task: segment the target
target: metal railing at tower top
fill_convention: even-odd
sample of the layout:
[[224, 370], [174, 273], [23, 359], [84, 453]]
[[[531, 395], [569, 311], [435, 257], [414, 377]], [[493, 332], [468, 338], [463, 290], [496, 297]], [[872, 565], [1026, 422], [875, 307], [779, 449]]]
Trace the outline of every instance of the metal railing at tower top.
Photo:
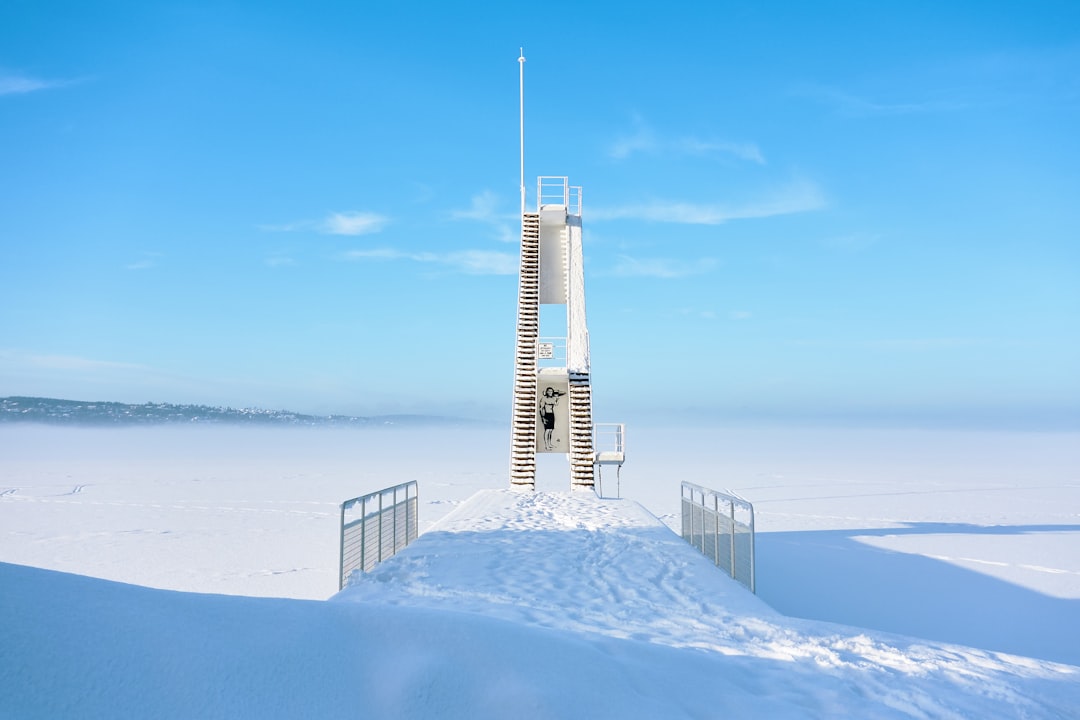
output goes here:
[[569, 186], [567, 177], [561, 176], [539, 176], [538, 180], [537, 199], [537, 211], [541, 210], [545, 206], [564, 206], [570, 215], [580, 216], [582, 211], [582, 186]]
[[682, 537], [732, 577], [756, 593], [754, 508], [751, 503], [733, 493], [715, 491], [684, 481], [682, 485]]

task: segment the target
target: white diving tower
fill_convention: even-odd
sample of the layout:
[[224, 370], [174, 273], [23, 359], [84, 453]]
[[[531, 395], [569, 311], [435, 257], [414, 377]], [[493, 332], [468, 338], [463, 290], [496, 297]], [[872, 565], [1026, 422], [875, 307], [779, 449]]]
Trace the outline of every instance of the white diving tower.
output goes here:
[[[569, 456], [572, 489], [596, 489], [596, 467], [601, 464], [621, 465], [624, 459], [623, 425], [593, 428], [589, 338], [586, 322], [581, 221], [581, 187], [569, 185], [567, 177], [539, 177], [536, 212], [522, 212], [522, 217], [510, 474], [511, 487], [527, 490], [535, 490], [537, 453], [563, 453]], [[540, 305], [564, 305], [566, 309], [565, 337], [542, 337], [540, 330]], [[594, 431], [615, 442], [614, 449], [596, 452]]]

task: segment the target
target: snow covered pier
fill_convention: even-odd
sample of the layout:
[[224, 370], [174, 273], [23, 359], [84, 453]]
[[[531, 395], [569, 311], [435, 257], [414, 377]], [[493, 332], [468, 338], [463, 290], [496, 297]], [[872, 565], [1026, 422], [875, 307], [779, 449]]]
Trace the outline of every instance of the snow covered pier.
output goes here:
[[1080, 704], [1080, 679], [1077, 668], [780, 615], [723, 572], [638, 504], [624, 499], [601, 499], [590, 493], [522, 493], [507, 489], [480, 491], [399, 554], [366, 573], [355, 573], [333, 603], [355, 604], [379, 618], [393, 607], [421, 623], [403, 638], [394, 662], [410, 677], [397, 678], [401, 687], [413, 682], [440, 696], [440, 709], [460, 717], [637, 717], [868, 718], [1068, 717]]
[[623, 499], [601, 499], [589, 492], [521, 493], [509, 489], [480, 491], [398, 554], [366, 573], [354, 572], [338, 599], [436, 607], [539, 625], [678, 646], [700, 645], [704, 636], [721, 632], [734, 610], [743, 615], [774, 616], [776, 612], [724, 573], [637, 503]]

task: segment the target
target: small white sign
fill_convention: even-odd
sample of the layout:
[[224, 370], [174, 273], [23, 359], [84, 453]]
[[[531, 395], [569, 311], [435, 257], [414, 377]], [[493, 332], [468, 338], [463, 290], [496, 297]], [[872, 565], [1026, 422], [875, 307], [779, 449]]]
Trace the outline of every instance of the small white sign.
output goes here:
[[554, 359], [554, 343], [538, 343], [538, 359]]

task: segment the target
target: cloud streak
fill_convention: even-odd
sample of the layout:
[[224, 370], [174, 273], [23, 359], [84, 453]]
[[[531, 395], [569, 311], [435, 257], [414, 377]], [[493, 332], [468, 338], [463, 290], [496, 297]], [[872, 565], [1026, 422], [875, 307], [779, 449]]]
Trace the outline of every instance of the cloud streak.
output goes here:
[[488, 223], [494, 219], [499, 219], [496, 210], [498, 203], [498, 196], [490, 190], [485, 190], [471, 198], [471, 204], [469, 210], [455, 210], [450, 213], [453, 219], [475, 220]]
[[264, 258], [264, 264], [270, 267], [285, 267], [294, 265], [295, 263], [293, 259], [287, 255], [281, 254], [274, 254]]
[[659, 200], [608, 208], [594, 208], [589, 211], [589, 219], [598, 221], [630, 219], [681, 224], [718, 225], [733, 220], [763, 218], [812, 211], [824, 207], [826, 202], [823, 194], [817, 186], [808, 182], [800, 182], [789, 186], [762, 200], [736, 205], [721, 203], [695, 203]]
[[718, 263], [715, 258], [701, 258], [695, 261], [685, 261], [668, 258], [636, 258], [625, 255], [619, 255], [615, 264], [612, 269], [604, 274], [619, 277], [644, 277], [662, 279], [672, 279], [696, 275], [704, 274], [717, 267]]
[[388, 248], [379, 248], [370, 250], [354, 250], [343, 254], [344, 259], [354, 261], [382, 260], [386, 261], [401, 260], [444, 266], [458, 272], [471, 275], [515, 275], [518, 270], [518, 259], [517, 254], [491, 251], [468, 250], [445, 253], [419, 252], [406, 252]]
[[712, 139], [703, 139], [691, 136], [685, 136], [677, 138], [667, 138], [657, 135], [649, 126], [639, 119], [635, 119], [635, 130], [631, 133], [617, 138], [609, 147], [608, 154], [612, 159], [623, 160], [639, 153], [687, 155], [697, 156], [718, 155], [728, 156], [762, 165], [767, 163], [759, 147], [753, 142], [735, 142]]
[[46, 80], [25, 75], [0, 71], [0, 96], [25, 94], [64, 86], [70, 84], [70, 81], [60, 81]]
[[31, 369], [59, 370], [89, 372], [108, 370], [147, 370], [146, 366], [139, 364], [91, 359], [77, 356], [59, 355], [40, 355], [7, 350], [0, 350], [0, 363]]
[[687, 154], [702, 155], [717, 153], [729, 155], [761, 165], [767, 164], [761, 150], [755, 143], [745, 142], [740, 143], [734, 142], [700, 140], [695, 138], [684, 138], [677, 143]]
[[377, 213], [366, 211], [346, 211], [331, 213], [321, 220], [305, 220], [278, 225], [260, 225], [259, 229], [270, 232], [316, 232], [322, 234], [353, 236], [378, 233], [390, 222], [389, 218]]
[[497, 195], [488, 189], [472, 197], [469, 209], [451, 211], [451, 218], [455, 220], [461, 220], [481, 222], [491, 227], [495, 232], [495, 237], [498, 241], [508, 243], [517, 241], [517, 234], [512, 228], [512, 222], [518, 219], [516, 214], [500, 214], [498, 210], [499, 200]]
[[327, 234], [355, 236], [379, 232], [388, 222], [388, 218], [379, 214], [368, 212], [351, 211], [342, 213], [333, 213], [321, 222], [317, 228], [320, 232]]
[[849, 117], [881, 117], [954, 111], [965, 108], [966, 104], [952, 100], [948, 101], [925, 101], [883, 102], [858, 96], [834, 87], [815, 85], [806, 85], [795, 90], [795, 94], [812, 99], [830, 107], [838, 114]]
[[633, 134], [617, 138], [610, 148], [608, 153], [611, 158], [623, 160], [638, 152], [652, 152], [657, 150], [660, 144], [650, 128], [638, 121], [638, 126]]
[[151, 269], [157, 267], [158, 259], [162, 257], [162, 253], [150, 252], [146, 252], [141, 259], [132, 262], [124, 265], [124, 269], [131, 271], [141, 271]]

